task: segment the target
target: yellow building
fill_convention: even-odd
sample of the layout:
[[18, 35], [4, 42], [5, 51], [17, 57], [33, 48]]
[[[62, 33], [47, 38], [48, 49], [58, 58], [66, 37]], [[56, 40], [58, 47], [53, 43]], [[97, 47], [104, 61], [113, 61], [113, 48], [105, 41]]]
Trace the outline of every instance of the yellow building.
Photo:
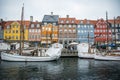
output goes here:
[[[10, 41], [8, 40], [13, 41], [19, 41], [20, 39], [20, 21], [7, 21], [4, 27], [4, 40], [7, 40]], [[23, 22], [24, 26], [23, 25], [24, 29], [24, 40], [27, 41], [28, 39], [28, 31], [29, 23], [31, 22], [27, 21], [25, 21]]]

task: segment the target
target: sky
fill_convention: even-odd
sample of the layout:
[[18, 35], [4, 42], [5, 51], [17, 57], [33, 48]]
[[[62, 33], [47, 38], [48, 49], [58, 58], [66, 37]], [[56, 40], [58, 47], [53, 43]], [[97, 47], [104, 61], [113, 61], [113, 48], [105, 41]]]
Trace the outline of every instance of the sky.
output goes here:
[[42, 21], [44, 15], [50, 15], [52, 11], [54, 15], [59, 15], [59, 17], [66, 17], [66, 15], [69, 15], [69, 17], [75, 17], [77, 19], [92, 19], [94, 20], [102, 18], [105, 19], [106, 14], [106, 10], [108, 13], [108, 17], [109, 19], [113, 19], [113, 17], [115, 17], [120, 16], [120, 0], [0, 0], [0, 18], [2, 18], [4, 20], [19, 20], [21, 19], [21, 15], [23, 3], [24, 3], [24, 20], [30, 20], [30, 16], [33, 16], [33, 20], [36, 21]]

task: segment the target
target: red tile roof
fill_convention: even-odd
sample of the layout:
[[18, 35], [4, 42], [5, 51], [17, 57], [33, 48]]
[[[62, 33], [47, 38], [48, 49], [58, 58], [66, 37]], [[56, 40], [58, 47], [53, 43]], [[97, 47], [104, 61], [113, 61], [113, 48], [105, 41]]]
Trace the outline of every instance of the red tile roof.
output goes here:
[[[21, 24], [21, 21], [19, 20], [15, 21], [6, 21], [5, 24], [4, 28], [5, 30], [7, 26], [12, 24], [14, 22], [19, 22], [17, 23]], [[26, 20], [22, 22], [24, 23], [22, 24], [25, 24], [27, 28], [29, 27], [30, 23], [30, 21]]]
[[[76, 19], [74, 18], [59, 18], [59, 19], [58, 23], [61, 24], [76, 24]], [[63, 21], [63, 22], [62, 23], [62, 21]], [[67, 23], [67, 21], [68, 21], [68, 22]]]

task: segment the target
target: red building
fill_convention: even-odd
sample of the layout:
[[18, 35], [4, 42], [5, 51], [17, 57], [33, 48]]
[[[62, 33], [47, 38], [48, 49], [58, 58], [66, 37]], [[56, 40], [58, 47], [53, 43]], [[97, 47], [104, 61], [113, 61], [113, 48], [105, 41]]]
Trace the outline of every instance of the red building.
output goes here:
[[95, 43], [100, 44], [106, 43], [109, 42], [110, 43], [112, 39], [112, 31], [109, 23], [108, 23], [104, 20], [103, 19], [99, 19], [96, 24], [94, 33], [95, 37], [94, 39]]

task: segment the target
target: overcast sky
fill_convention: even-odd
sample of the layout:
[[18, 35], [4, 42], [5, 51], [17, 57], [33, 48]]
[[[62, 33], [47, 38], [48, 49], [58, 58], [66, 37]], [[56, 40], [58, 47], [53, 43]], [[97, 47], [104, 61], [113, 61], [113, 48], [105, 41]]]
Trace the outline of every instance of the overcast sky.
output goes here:
[[0, 0], [0, 18], [3, 18], [5, 20], [20, 20], [21, 14], [21, 10], [23, 2], [24, 4], [24, 18], [25, 20], [29, 20], [31, 15], [32, 17], [33, 15], [33, 19], [36, 20], [40, 21], [42, 20], [44, 15], [46, 14], [50, 15], [52, 11], [54, 13], [52, 14], [59, 15], [61, 17], [66, 17], [66, 15], [69, 15], [71, 17], [76, 17], [78, 19], [95, 19], [104, 18], [105, 20], [105, 15], [106, 11], [108, 12], [108, 16], [110, 19], [114, 17], [120, 16], [120, 0]]

